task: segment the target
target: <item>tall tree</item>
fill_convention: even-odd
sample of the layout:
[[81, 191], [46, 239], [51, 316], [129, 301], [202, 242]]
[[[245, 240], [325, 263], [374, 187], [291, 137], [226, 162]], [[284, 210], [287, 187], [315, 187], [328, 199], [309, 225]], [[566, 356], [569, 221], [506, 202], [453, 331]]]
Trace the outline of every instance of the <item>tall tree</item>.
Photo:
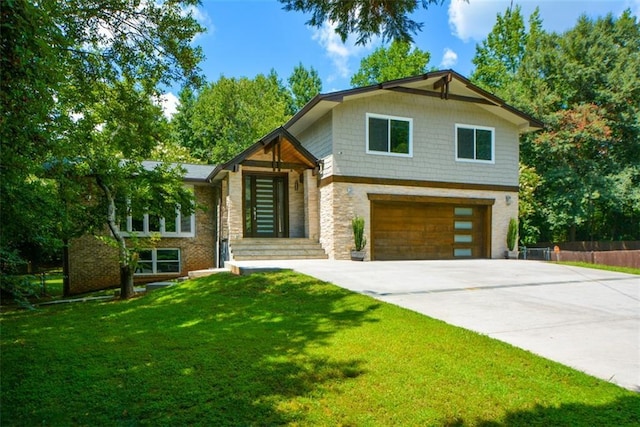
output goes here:
[[397, 39], [408, 42], [412, 41], [413, 35], [422, 30], [424, 25], [409, 18], [411, 14], [421, 7], [427, 9], [430, 4], [442, 5], [445, 0], [379, 0], [375, 1], [365, 0], [340, 1], [322, 0], [279, 0], [287, 11], [295, 11], [312, 14], [307, 25], [319, 27], [326, 22], [332, 22], [336, 24], [336, 31], [344, 42], [351, 33], [357, 35], [357, 44], [365, 44], [377, 35], [382, 35], [384, 40]]
[[207, 162], [217, 164], [227, 161], [270, 131], [286, 122], [292, 115], [291, 107], [292, 103], [290, 92], [281, 83], [275, 71], [266, 76], [261, 74], [252, 79], [221, 77], [217, 82], [209, 84], [200, 91], [194, 104], [191, 125], [192, 137], [190, 141], [184, 141], [195, 157]]
[[[573, 28], [562, 34], [544, 33], [538, 14], [530, 16], [529, 32], [522, 37], [522, 31], [508, 31], [509, 25], [505, 19], [499, 19], [492, 33], [505, 36], [503, 44], [486, 42], [477, 51], [474, 79], [518, 107], [542, 119], [547, 125], [540, 135], [526, 135], [521, 142], [521, 161], [540, 175], [540, 184], [534, 192], [539, 203], [534, 215], [528, 215], [530, 230], [539, 230], [541, 239], [552, 240], [569, 238], [586, 239], [603, 239], [640, 238], [640, 207], [637, 189], [640, 185], [640, 85], [640, 26], [629, 10], [617, 18], [611, 15], [593, 20], [583, 16]], [[497, 55], [501, 48], [518, 42], [520, 47], [506, 50], [518, 55]], [[510, 27], [521, 28], [519, 19]]]
[[293, 99], [293, 105], [292, 109], [295, 113], [300, 109], [315, 96], [322, 91], [322, 83], [317, 71], [312, 66], [308, 71], [301, 62], [294, 69], [291, 75], [288, 79], [289, 87], [291, 91]]
[[430, 57], [430, 53], [415, 47], [411, 51], [411, 46], [409, 42], [393, 41], [389, 47], [380, 47], [375, 50], [368, 56], [362, 59], [360, 65], [360, 69], [352, 76], [351, 81], [352, 87], [361, 87], [395, 79], [413, 76], [425, 73]]
[[[15, 219], [26, 230], [34, 230], [34, 225], [22, 220], [24, 205], [13, 205], [10, 201], [22, 198], [29, 200], [38, 194], [33, 183], [41, 177], [56, 183], [49, 195], [59, 209], [64, 209], [68, 201], [90, 200], [101, 212], [100, 218], [103, 225], [111, 225], [114, 195], [129, 194], [144, 180], [141, 160], [148, 156], [159, 141], [159, 110], [151, 100], [159, 94], [159, 87], [177, 80], [197, 83], [200, 78], [196, 67], [201, 58], [200, 50], [192, 46], [191, 41], [202, 29], [186, 8], [197, 4], [197, 0], [149, 2], [106, 0], [96, 3], [77, 0], [40, 2], [36, 5], [27, 0], [3, 2], [1, 13], [2, 60], [2, 148], [1, 153], [2, 217]], [[178, 173], [160, 170], [154, 177], [164, 183], [166, 201], [180, 201], [186, 210], [192, 207], [184, 198]], [[122, 296], [126, 298], [132, 294], [132, 261], [135, 257], [115, 231], [112, 237], [120, 243]], [[59, 224], [45, 220], [51, 216], [40, 210], [43, 206], [33, 204], [28, 211], [41, 218], [39, 226], [50, 238], [61, 238]], [[77, 224], [74, 233], [85, 232], [84, 225], [93, 222], [96, 211], [89, 209], [73, 209], [67, 222]], [[19, 240], [18, 226], [3, 229], [2, 237], [3, 253], [8, 253]], [[129, 179], [134, 172], [140, 174], [140, 180]]]
[[[524, 55], [528, 38], [520, 6], [516, 4], [515, 8], [510, 7], [502, 14], [498, 13], [494, 27], [483, 42], [476, 46], [476, 54], [472, 60], [476, 68], [471, 77], [472, 81], [482, 87], [495, 91], [504, 96], [518, 71]], [[539, 12], [537, 7], [533, 15], [537, 16]], [[534, 19], [529, 22], [539, 22]]]

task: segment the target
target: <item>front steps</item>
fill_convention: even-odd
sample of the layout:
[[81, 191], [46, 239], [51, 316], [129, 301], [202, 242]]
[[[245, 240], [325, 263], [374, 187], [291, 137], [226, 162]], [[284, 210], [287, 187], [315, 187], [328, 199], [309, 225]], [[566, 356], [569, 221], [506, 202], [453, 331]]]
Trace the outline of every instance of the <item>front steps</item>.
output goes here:
[[235, 261], [268, 260], [312, 259], [328, 259], [327, 255], [318, 242], [310, 239], [302, 238], [246, 238], [239, 240], [234, 240], [230, 242], [231, 259]]

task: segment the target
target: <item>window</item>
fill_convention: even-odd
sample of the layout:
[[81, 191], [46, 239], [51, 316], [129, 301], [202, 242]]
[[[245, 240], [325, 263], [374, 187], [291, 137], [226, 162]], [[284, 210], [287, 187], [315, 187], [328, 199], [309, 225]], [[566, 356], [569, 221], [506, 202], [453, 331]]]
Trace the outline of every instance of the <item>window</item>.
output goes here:
[[167, 218], [147, 213], [143, 210], [138, 210], [130, 209], [128, 215], [124, 217], [119, 225], [123, 235], [127, 235], [131, 233], [136, 233], [137, 235], [144, 236], [154, 233], [158, 233], [162, 236], [167, 237], [193, 237], [195, 226], [195, 213], [188, 215], [183, 215], [179, 208], [175, 212], [175, 217]]
[[195, 214], [183, 215], [178, 209], [174, 218], [169, 219], [145, 213], [137, 212], [133, 212], [121, 223], [120, 230], [126, 234], [133, 233], [140, 235], [148, 235], [152, 233], [160, 233], [161, 236], [170, 237], [193, 237]]
[[139, 258], [135, 274], [138, 275], [161, 274], [181, 273], [181, 266], [180, 249], [150, 249], [148, 250], [143, 250], [139, 252]]
[[473, 161], [489, 163], [494, 163], [494, 139], [495, 129], [488, 127], [480, 127], [478, 126], [455, 124], [456, 138], [456, 160], [461, 161]]
[[412, 119], [397, 117], [372, 114], [366, 114], [367, 122], [366, 126], [367, 142], [367, 153], [376, 154], [384, 154], [400, 156], [412, 156]]

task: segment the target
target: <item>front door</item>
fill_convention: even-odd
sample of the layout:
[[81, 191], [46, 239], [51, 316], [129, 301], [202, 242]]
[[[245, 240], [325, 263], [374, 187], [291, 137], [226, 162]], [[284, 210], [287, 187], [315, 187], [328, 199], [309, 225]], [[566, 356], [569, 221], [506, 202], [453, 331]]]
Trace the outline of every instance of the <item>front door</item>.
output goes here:
[[245, 174], [243, 186], [244, 196], [244, 237], [288, 237], [288, 222], [287, 175]]

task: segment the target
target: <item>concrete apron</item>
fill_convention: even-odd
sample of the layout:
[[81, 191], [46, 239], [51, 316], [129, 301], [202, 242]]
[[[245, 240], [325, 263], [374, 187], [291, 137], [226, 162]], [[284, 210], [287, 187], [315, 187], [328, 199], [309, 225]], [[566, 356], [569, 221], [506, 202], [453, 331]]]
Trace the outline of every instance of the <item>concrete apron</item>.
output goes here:
[[237, 262], [246, 269], [271, 267], [288, 268], [349, 289], [503, 341], [629, 389], [640, 392], [640, 276], [532, 261], [500, 260], [363, 262], [319, 260]]

